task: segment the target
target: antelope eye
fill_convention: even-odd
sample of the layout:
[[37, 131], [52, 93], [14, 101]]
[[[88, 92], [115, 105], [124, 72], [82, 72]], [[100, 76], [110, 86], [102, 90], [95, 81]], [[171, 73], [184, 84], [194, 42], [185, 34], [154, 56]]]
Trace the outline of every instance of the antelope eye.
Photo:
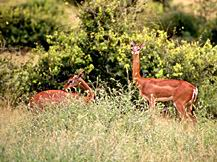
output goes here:
[[69, 84], [73, 83], [73, 80], [71, 80], [67, 83], [71, 83]]

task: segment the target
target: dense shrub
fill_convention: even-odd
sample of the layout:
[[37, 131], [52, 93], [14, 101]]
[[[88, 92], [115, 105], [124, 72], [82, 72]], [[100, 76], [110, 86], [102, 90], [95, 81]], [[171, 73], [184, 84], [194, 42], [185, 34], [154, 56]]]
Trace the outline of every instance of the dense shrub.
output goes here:
[[[217, 48], [212, 46], [208, 41], [203, 47], [200, 47], [198, 43], [194, 43], [190, 44], [186, 42], [182, 42], [182, 45], [172, 41], [168, 41], [166, 33], [162, 32], [158, 32], [158, 37], [156, 37], [156, 31], [151, 31], [147, 29], [142, 33], [138, 33], [128, 38], [134, 40], [145, 43], [145, 46], [141, 53], [141, 70], [146, 77], [184, 79], [196, 85], [199, 89], [199, 95], [198, 104], [200, 109], [205, 110], [206, 114], [215, 115], [217, 111], [215, 105], [215, 90], [217, 86], [217, 66], [215, 63], [217, 60]], [[61, 89], [63, 83], [70, 74], [81, 68], [85, 69], [86, 73], [92, 82], [96, 81], [97, 77], [104, 81], [108, 81], [111, 80], [107, 85], [109, 87], [113, 87], [111, 86], [112, 78], [104, 78], [92, 72], [97, 71], [101, 72], [101, 69], [93, 65], [94, 60], [92, 60], [91, 55], [83, 51], [85, 47], [82, 47], [82, 42], [86, 40], [86, 34], [82, 35], [80, 33], [78, 38], [74, 34], [66, 35], [63, 33], [58, 37], [54, 39], [58, 42], [61, 42], [62, 37], [63, 42], [52, 46], [49, 51], [45, 53], [39, 62], [36, 66], [29, 65], [25, 67], [25, 69], [21, 71], [19, 70], [14, 73], [16, 77], [12, 80], [11, 84], [17, 95], [27, 94], [33, 91], [37, 91], [54, 88]], [[131, 75], [131, 58], [129, 44], [122, 42], [119, 51], [126, 51], [115, 57], [120, 59], [117, 65], [113, 66], [114, 70], [119, 71], [119, 75], [127, 82], [130, 77], [125, 74], [127, 69], [129, 75]], [[114, 83], [121, 80], [117, 77], [115, 77], [118, 74], [110, 72], [114, 76]], [[108, 62], [99, 63], [102, 68], [108, 66]], [[104, 77], [109, 74], [105, 71]]]
[[10, 60], [2, 58], [0, 58], [0, 79], [1, 77], [0, 84], [0, 96], [5, 96], [9, 88], [9, 90], [12, 88], [10, 84], [11, 82], [10, 80], [12, 79], [13, 80], [14, 73], [13, 73], [17, 67], [13, 65], [10, 61]]
[[82, 11], [80, 12], [81, 26], [82, 30], [87, 33], [86, 41], [82, 43], [82, 48], [84, 52], [89, 54], [92, 60], [92, 63], [94, 67], [93, 71], [90, 74], [92, 80], [96, 80], [97, 76], [101, 78], [105, 81], [110, 83], [109, 86], [113, 86], [116, 84], [112, 81], [115, 79], [119, 80], [123, 83], [126, 83], [126, 70], [129, 66], [130, 55], [129, 54], [129, 34], [128, 32], [131, 25], [126, 23], [124, 18], [127, 14], [126, 7], [124, 3], [113, 1], [103, 1], [103, 3], [99, 1], [100, 2], [91, 2], [84, 5]]
[[208, 21], [207, 22], [201, 30], [201, 40], [203, 41], [209, 39], [213, 45], [217, 45], [217, 18], [213, 19]]
[[170, 12], [166, 12], [161, 16], [160, 25], [160, 29], [165, 31], [168, 33], [168, 37], [174, 37], [172, 36], [179, 37], [189, 40], [192, 40], [199, 37], [200, 27], [202, 23], [202, 20], [199, 18], [188, 13], [183, 12], [179, 11], [168, 11]]
[[217, 86], [217, 47], [213, 47], [208, 40], [202, 47], [198, 42], [190, 43], [183, 41], [168, 40], [165, 32], [157, 30], [151, 30], [145, 27], [142, 32], [131, 28], [135, 24], [127, 19], [123, 19], [123, 15], [127, 17], [130, 12], [121, 12], [126, 6], [115, 2], [107, 1], [100, 1], [96, 3], [88, 3], [81, 8], [80, 16], [82, 23], [81, 28], [70, 32], [57, 32], [53, 35], [48, 37], [47, 41], [51, 44], [50, 48], [47, 52], [37, 51], [40, 53], [44, 53], [40, 60], [36, 65], [28, 64], [17, 70], [14, 74], [13, 78], [9, 81], [13, 92], [17, 91], [15, 98], [36, 91], [54, 88], [61, 88], [64, 80], [66, 80], [70, 74], [81, 68], [85, 69], [86, 73], [89, 77], [90, 81], [94, 82], [99, 79], [106, 82], [108, 87], [115, 87], [118, 81], [124, 86], [131, 80], [131, 64], [130, 41], [133, 40], [140, 43], [144, 43], [145, 46], [141, 53], [141, 70], [146, 77], [184, 79], [196, 85], [199, 89], [199, 93], [198, 108], [214, 116], [217, 111], [215, 104], [215, 90]]
[[24, 3], [19, 4], [10, 6], [6, 6], [2, 5], [0, 9], [0, 17], [1, 15], [0, 24], [0, 34], [2, 38], [1, 41], [3, 40], [6, 42], [5, 46], [8, 47], [15, 47], [13, 46], [20, 47], [25, 46], [32, 47], [36, 47], [37, 43], [42, 45], [47, 50], [49, 46], [46, 39], [46, 35], [51, 34], [61, 26], [60, 16], [63, 17], [63, 11], [58, 3], [54, 1], [49, 0], [45, 1], [37, 0], [32, 1], [28, 1]]
[[90, 58], [89, 54], [84, 53], [81, 48], [77, 42], [83, 42], [85, 37], [85, 33], [80, 32], [77, 34], [72, 32], [72, 33], [65, 34], [61, 32], [59, 33], [55, 33], [59, 35], [57, 35], [53, 37], [51, 35], [49, 42], [53, 43], [52, 44], [49, 51], [44, 53], [38, 64], [34, 67], [35, 73], [34, 71], [35, 76], [31, 75], [32, 81], [32, 85], [30, 91], [47, 89], [58, 88], [62, 88], [61, 84], [57, 84], [63, 82], [68, 79], [68, 77], [76, 72], [80, 69], [84, 69], [87, 74], [93, 69], [93, 65], [90, 62], [91, 58]]
[[91, 59], [88, 54], [83, 53], [83, 52], [77, 43], [78, 41], [82, 42], [82, 38], [84, 33], [80, 32], [78, 34], [74, 33], [69, 33], [65, 34], [60, 32], [58, 35], [50, 36], [48, 42], [52, 43], [52, 45], [48, 52], [47, 52], [40, 48], [36, 50], [40, 58], [37, 63], [33, 64], [31, 60], [22, 66], [21, 69], [14, 69], [13, 75], [13, 79], [8, 81], [11, 86], [11, 89], [16, 93], [14, 101], [17, 102], [17, 99], [20, 100], [32, 93], [32, 92], [45, 90], [50, 89], [62, 89], [64, 83], [68, 78], [71, 75], [75, 73], [80, 69], [84, 69], [87, 75], [93, 68], [90, 62]]

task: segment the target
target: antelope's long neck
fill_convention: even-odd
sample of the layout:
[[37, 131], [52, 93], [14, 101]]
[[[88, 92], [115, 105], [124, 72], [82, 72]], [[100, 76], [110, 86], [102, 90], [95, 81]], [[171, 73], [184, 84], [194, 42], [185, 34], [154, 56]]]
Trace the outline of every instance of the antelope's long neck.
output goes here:
[[139, 54], [133, 54], [133, 59], [132, 72], [132, 76], [134, 81], [136, 81], [141, 78], [140, 71], [140, 59]]
[[87, 91], [87, 96], [86, 96], [89, 100], [93, 100], [95, 96], [94, 92], [93, 91], [89, 85], [82, 79], [79, 81], [81, 81], [81, 85], [80, 83], [81, 88], [82, 88]]

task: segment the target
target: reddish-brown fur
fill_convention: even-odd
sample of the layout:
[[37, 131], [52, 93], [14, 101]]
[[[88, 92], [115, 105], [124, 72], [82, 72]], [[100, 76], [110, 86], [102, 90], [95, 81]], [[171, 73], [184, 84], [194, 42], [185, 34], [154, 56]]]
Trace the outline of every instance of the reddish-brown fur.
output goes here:
[[82, 73], [78, 74], [80, 75], [75, 75], [70, 78], [69, 78], [68, 82], [64, 85], [64, 89], [66, 90], [72, 88], [79, 87], [87, 92], [87, 96], [85, 96], [84, 100], [87, 102], [93, 101], [95, 99], [95, 95], [93, 91], [89, 85], [82, 79]]
[[[196, 123], [196, 119], [193, 113], [193, 108], [192, 106], [196, 99], [197, 95], [198, 92], [196, 87], [190, 83], [182, 80], [159, 79], [151, 78], [144, 78], [140, 76], [140, 60], [139, 53], [143, 46], [136, 45], [136, 44], [132, 42], [131, 45], [131, 49], [133, 60], [132, 72], [133, 78], [137, 86], [140, 91], [140, 94], [148, 101], [149, 105], [150, 108], [154, 108], [157, 101], [173, 101], [174, 104], [181, 117], [181, 118], [185, 118], [190, 117]], [[185, 109], [188, 108], [187, 110]]]
[[65, 91], [61, 90], [47, 90], [38, 93], [31, 98], [29, 103], [30, 105], [31, 110], [34, 111], [34, 108], [38, 107], [40, 109], [38, 110], [43, 110], [46, 105], [56, 104], [61, 102], [65, 102], [71, 97], [75, 98], [79, 98], [79, 94], [77, 93], [69, 93]]
[[94, 95], [93, 91], [88, 85], [81, 77], [81, 72], [79, 75], [75, 75], [69, 79], [65, 85], [64, 86], [64, 90], [48, 90], [40, 92], [35, 95], [31, 98], [29, 103], [31, 110], [35, 110], [33, 109], [38, 106], [39, 110], [43, 110], [46, 105], [56, 104], [59, 103], [63, 102], [67, 102], [72, 98], [78, 99], [83, 97], [78, 93], [74, 92], [73, 93], [65, 91], [68, 90], [66, 89], [79, 87], [81, 88], [88, 91], [88, 95], [83, 98], [85, 102], [88, 102], [94, 100]]

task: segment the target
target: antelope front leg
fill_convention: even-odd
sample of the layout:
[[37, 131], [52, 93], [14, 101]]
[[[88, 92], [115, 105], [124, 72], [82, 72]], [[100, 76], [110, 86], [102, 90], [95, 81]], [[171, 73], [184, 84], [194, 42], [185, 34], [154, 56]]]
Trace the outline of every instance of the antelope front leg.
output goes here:
[[155, 98], [153, 94], [151, 94], [149, 102], [149, 106], [151, 110], [152, 108], [152, 111], [155, 107], [155, 105], [156, 101]]
[[191, 102], [188, 109], [187, 110], [187, 111], [188, 118], [189, 116], [192, 121], [194, 125], [195, 124], [197, 123], [196, 115], [195, 117], [193, 105]]
[[174, 103], [178, 112], [181, 119], [182, 121], [184, 118], [184, 121], [187, 117], [186, 110], [185, 112], [185, 107], [183, 103], [178, 101], [175, 101]]

